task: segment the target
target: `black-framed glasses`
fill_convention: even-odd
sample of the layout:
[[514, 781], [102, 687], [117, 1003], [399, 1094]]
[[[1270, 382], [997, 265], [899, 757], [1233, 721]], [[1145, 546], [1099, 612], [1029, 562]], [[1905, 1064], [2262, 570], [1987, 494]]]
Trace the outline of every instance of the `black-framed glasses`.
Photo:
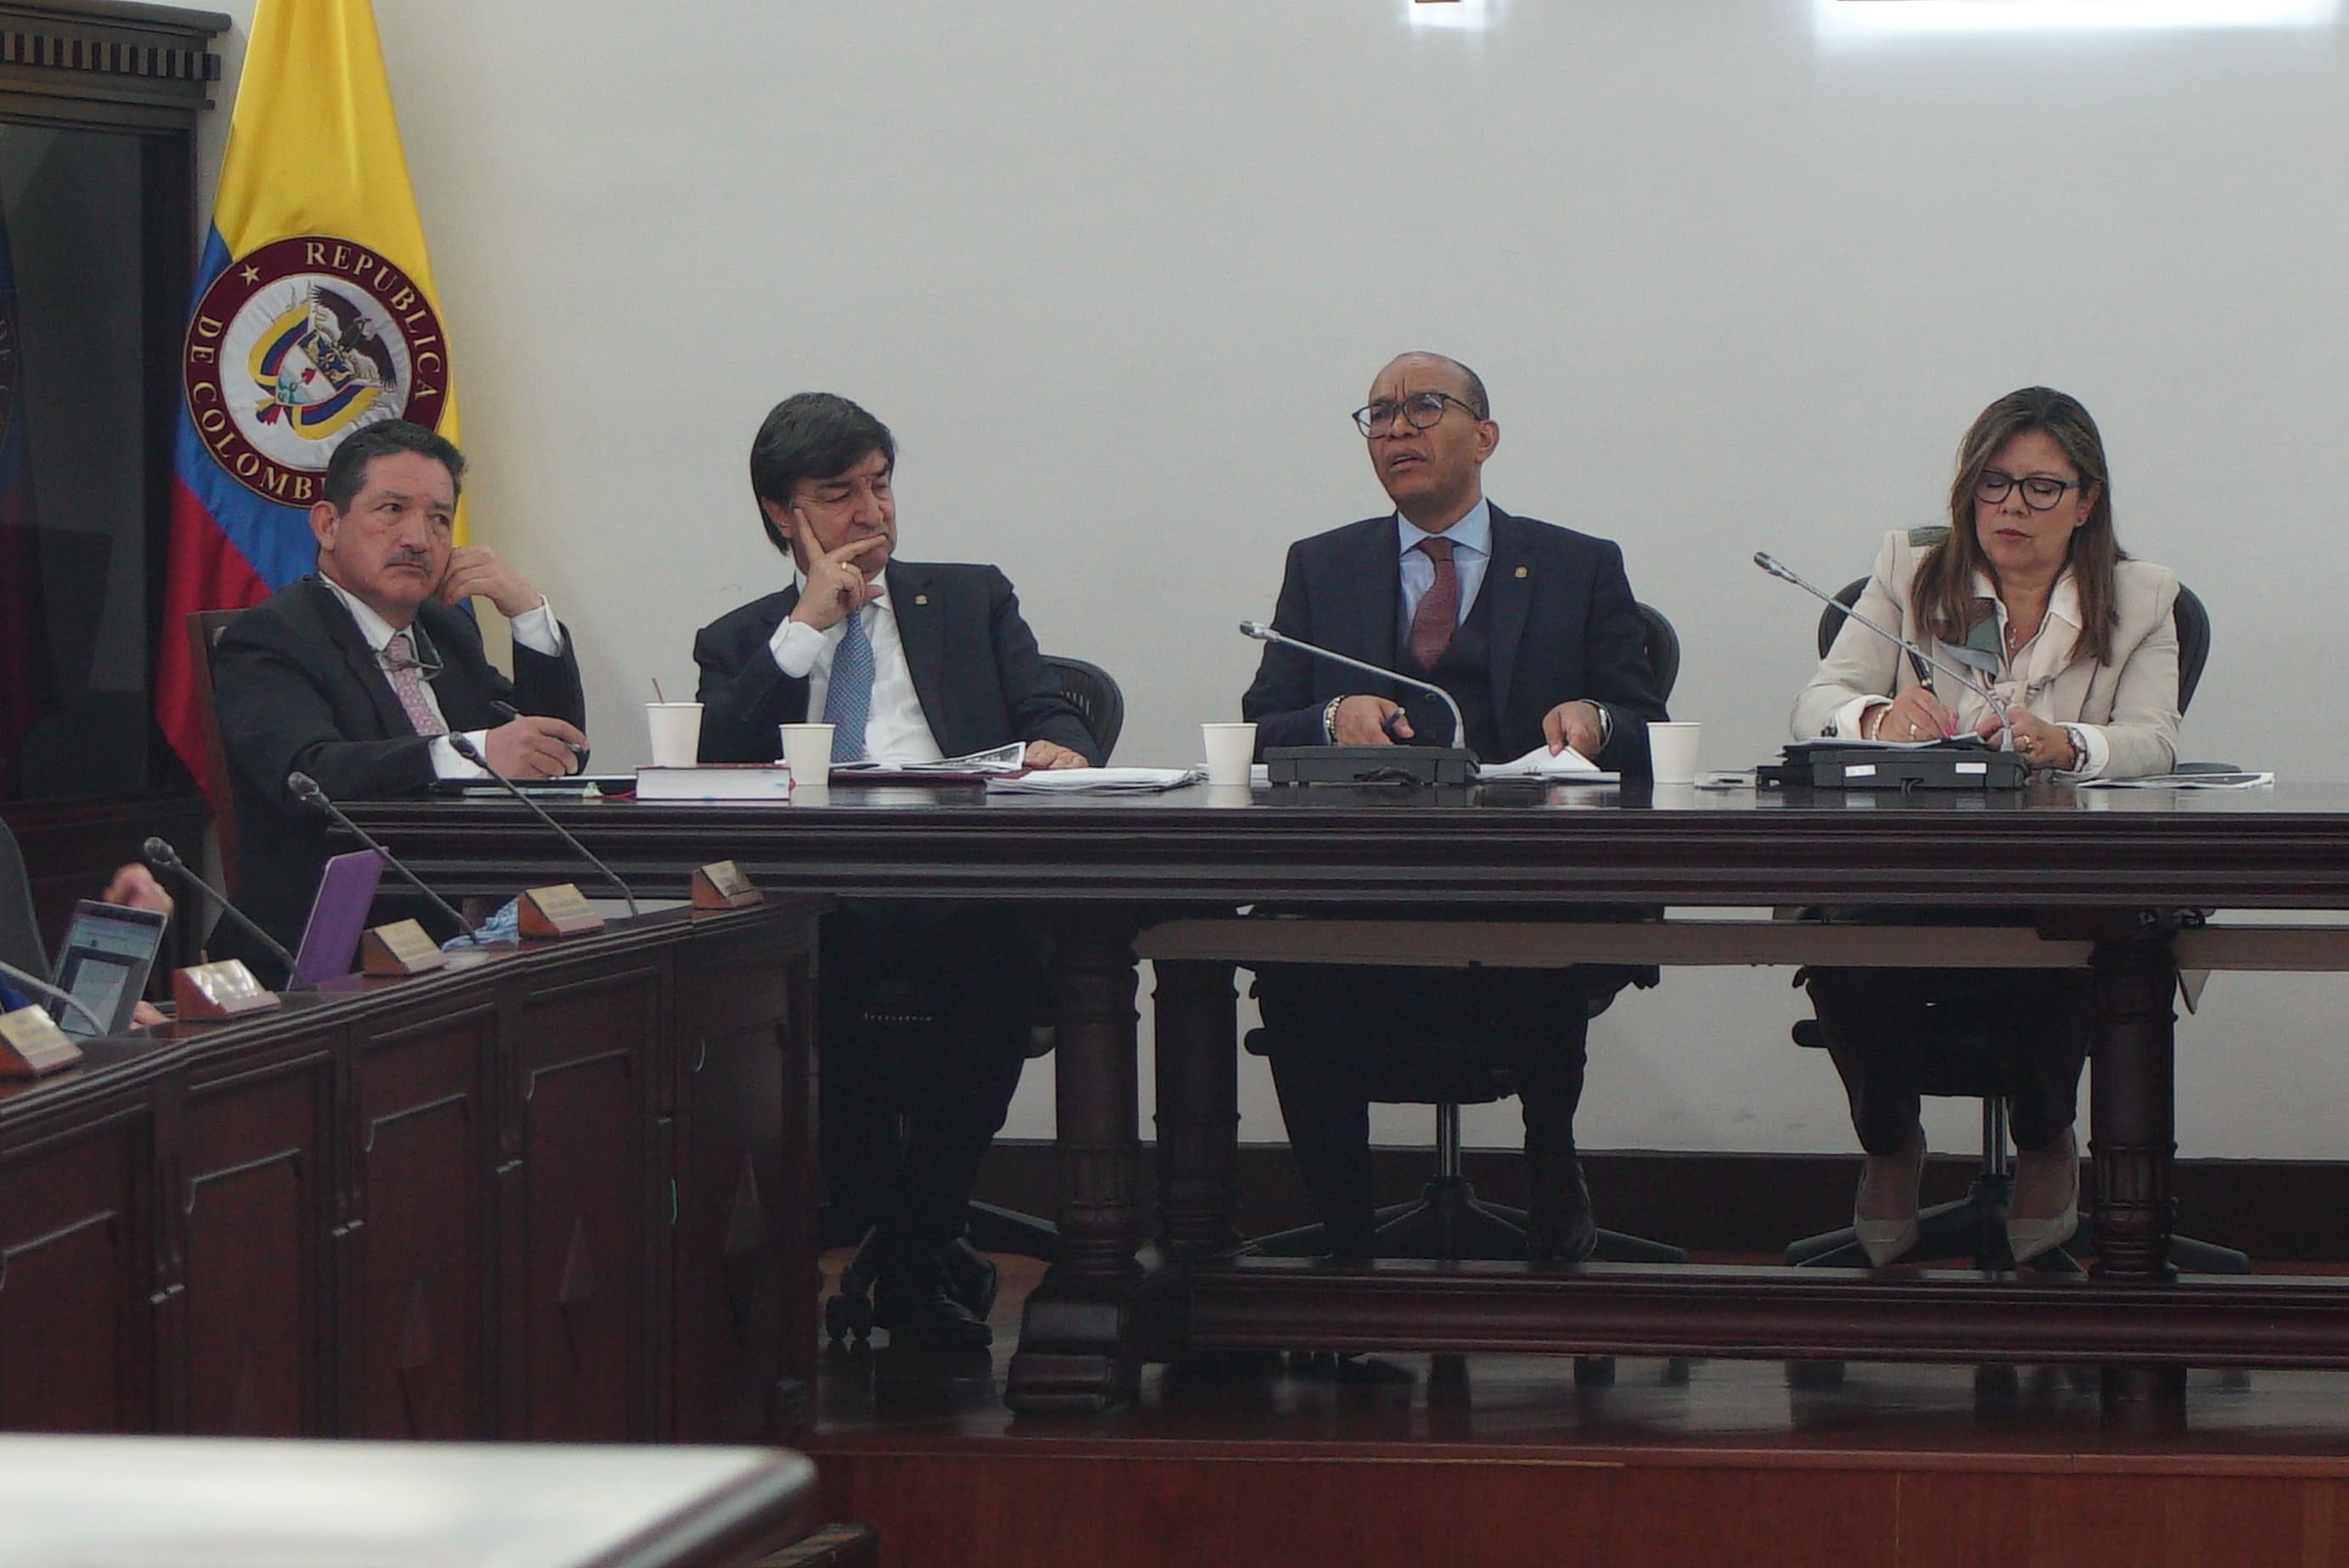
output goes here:
[[1411, 394], [1399, 401], [1383, 399], [1373, 401], [1351, 415], [1361, 433], [1368, 438], [1392, 428], [1399, 414], [1413, 429], [1426, 429], [1441, 421], [1447, 405], [1459, 407], [1475, 420], [1483, 417], [1463, 400], [1438, 391], [1424, 391]]
[[2041, 511], [2052, 510], [2061, 502], [2066, 491], [2083, 489], [2085, 481], [2064, 481], [2047, 476], [2031, 476], [2020, 479], [1994, 469], [1986, 469], [1978, 480], [1974, 492], [1978, 500], [1988, 504], [2001, 504], [2018, 485], [2025, 503], [2030, 510]]

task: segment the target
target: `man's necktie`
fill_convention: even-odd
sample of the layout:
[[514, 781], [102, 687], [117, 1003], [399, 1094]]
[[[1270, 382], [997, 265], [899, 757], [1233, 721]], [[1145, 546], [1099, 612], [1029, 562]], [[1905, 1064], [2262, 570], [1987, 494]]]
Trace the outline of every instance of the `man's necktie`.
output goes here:
[[874, 655], [861, 612], [852, 612], [846, 619], [845, 631], [833, 656], [823, 720], [834, 726], [833, 760], [836, 762], [861, 761], [865, 758], [865, 733], [870, 715], [874, 672]]
[[383, 651], [388, 677], [417, 734], [429, 738], [450, 734], [449, 727], [427, 699], [421, 674], [415, 656], [413, 641], [409, 632], [401, 631], [391, 635]]
[[1411, 655], [1423, 670], [1432, 672], [1445, 652], [1456, 630], [1460, 603], [1459, 588], [1453, 558], [1454, 541], [1432, 536], [1415, 545], [1433, 562], [1434, 580], [1417, 605], [1409, 632], [1408, 645]]

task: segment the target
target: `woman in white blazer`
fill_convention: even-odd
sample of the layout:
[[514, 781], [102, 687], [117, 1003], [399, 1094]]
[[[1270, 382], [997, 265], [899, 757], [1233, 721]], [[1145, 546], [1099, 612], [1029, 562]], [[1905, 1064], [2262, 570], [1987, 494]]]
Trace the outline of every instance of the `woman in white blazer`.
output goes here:
[[[1950, 526], [1888, 535], [1856, 610], [1967, 669], [2008, 705], [2012, 733], [1987, 702], [1936, 671], [1921, 676], [1900, 649], [1848, 620], [1795, 703], [1791, 726], [1797, 738], [1844, 736], [1899, 741], [1970, 734], [1995, 739], [2058, 779], [2164, 773], [2173, 767], [2179, 713], [2175, 573], [2127, 557], [2116, 541], [2105, 449], [2093, 418], [2074, 397], [2038, 387], [2001, 397], [1979, 417], [1962, 441], [1950, 498]], [[1813, 970], [1809, 990], [1831, 1055], [1844, 1081], [1866, 1160], [1855, 1209], [1855, 1233], [1873, 1263], [1889, 1264], [1914, 1244], [1924, 1152], [1918, 1084], [1939, 1011], [1961, 1007], [2003, 1051], [2018, 1161], [2008, 1240], [2018, 1262], [2061, 1244], [2075, 1229], [2079, 1156], [2072, 1127], [2088, 1036], [2087, 977], [2075, 971]]]

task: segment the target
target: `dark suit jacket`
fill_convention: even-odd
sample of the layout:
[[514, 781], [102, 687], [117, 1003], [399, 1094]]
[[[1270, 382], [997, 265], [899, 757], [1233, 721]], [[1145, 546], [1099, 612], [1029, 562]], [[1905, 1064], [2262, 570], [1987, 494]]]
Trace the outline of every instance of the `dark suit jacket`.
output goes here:
[[[240, 834], [237, 903], [290, 950], [299, 940], [326, 854], [328, 822], [286, 790], [287, 773], [304, 771], [336, 800], [379, 799], [421, 792], [434, 779], [428, 738], [418, 736], [353, 617], [323, 581], [306, 576], [235, 620], [216, 646], [213, 671], [216, 706], [229, 762]], [[452, 731], [492, 728], [508, 721], [492, 705], [502, 700], [524, 712], [585, 725], [585, 701], [569, 635], [559, 657], [514, 646], [515, 680], [510, 682], [489, 664], [474, 621], [463, 612], [431, 602], [421, 608], [417, 620], [443, 665], [431, 685]], [[214, 951], [253, 957], [224, 923], [215, 932]]]
[[[892, 559], [886, 569], [889, 597], [911, 678], [926, 721], [944, 755], [953, 758], [1018, 741], [1050, 740], [1077, 751], [1097, 764], [1104, 759], [1077, 708], [1065, 698], [1020, 614], [1013, 587], [999, 570], [988, 565], [918, 563]], [[703, 713], [698, 755], [705, 761], [768, 762], [780, 753], [779, 724], [807, 721], [809, 682], [786, 676], [772, 658], [768, 643], [799, 597], [794, 586], [741, 606], [698, 632], [695, 647]]]
[[[1506, 755], [1492, 761], [1507, 761], [1545, 742], [1540, 724], [1548, 710], [1566, 701], [1588, 699], [1609, 709], [1613, 736], [1595, 761], [1601, 769], [1644, 775], [1650, 767], [1646, 722], [1667, 717], [1647, 663], [1644, 633], [1617, 544], [1506, 511], [1491, 507], [1492, 552], [1478, 599], [1490, 603], [1495, 707]], [[1392, 512], [1306, 539], [1291, 546], [1272, 625], [1282, 633], [1387, 668], [1400, 668], [1401, 568]], [[1268, 644], [1254, 682], [1243, 698], [1243, 717], [1257, 723], [1258, 748], [1323, 744], [1322, 710], [1332, 698], [1355, 693], [1404, 700], [1411, 692], [1290, 647]]]

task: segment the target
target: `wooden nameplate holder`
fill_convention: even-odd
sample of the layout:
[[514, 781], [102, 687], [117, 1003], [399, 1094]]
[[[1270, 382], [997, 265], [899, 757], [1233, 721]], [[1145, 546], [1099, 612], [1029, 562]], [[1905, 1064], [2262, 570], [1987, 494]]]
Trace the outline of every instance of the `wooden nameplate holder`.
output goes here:
[[444, 967], [449, 956], [429, 936], [415, 919], [407, 919], [366, 930], [361, 941], [361, 974], [377, 977], [414, 975]]
[[264, 988], [242, 961], [233, 959], [181, 969], [172, 977], [176, 1016], [181, 1020], [207, 1021], [233, 1018], [280, 1006], [280, 995]]
[[691, 877], [691, 903], [696, 910], [730, 910], [755, 904], [763, 901], [763, 893], [753, 886], [736, 863], [730, 860], [709, 864], [697, 869]]
[[0, 1079], [37, 1078], [78, 1064], [85, 1053], [40, 1006], [36, 1006], [0, 1015]]
[[605, 922], [595, 913], [574, 885], [566, 883], [528, 890], [519, 899], [518, 927], [522, 936], [539, 938], [564, 937], [601, 931]]

